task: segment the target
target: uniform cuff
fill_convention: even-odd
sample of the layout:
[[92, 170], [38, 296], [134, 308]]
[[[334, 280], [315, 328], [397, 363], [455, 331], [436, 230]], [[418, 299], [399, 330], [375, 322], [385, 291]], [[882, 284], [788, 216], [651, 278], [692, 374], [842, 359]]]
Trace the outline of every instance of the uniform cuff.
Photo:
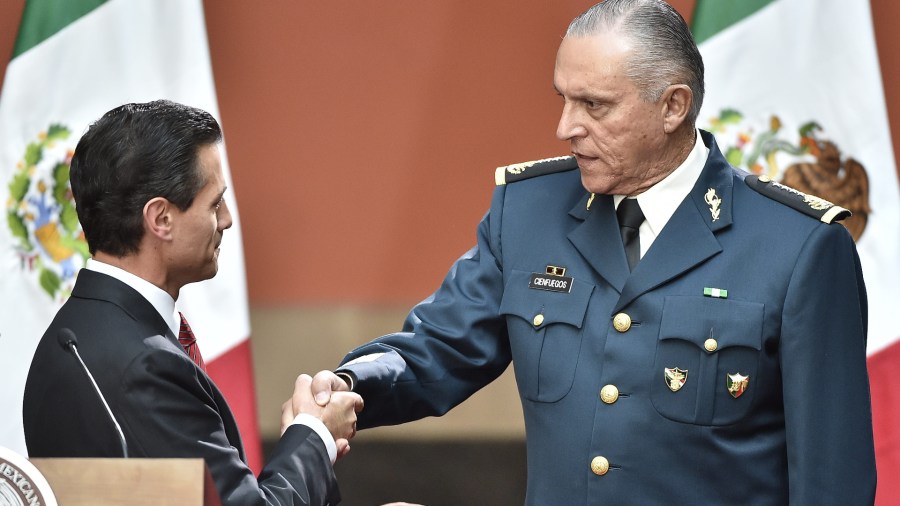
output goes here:
[[346, 370], [338, 370], [335, 374], [345, 382], [349, 386], [350, 391], [354, 391], [355, 386], [357, 381], [355, 375], [352, 371]]

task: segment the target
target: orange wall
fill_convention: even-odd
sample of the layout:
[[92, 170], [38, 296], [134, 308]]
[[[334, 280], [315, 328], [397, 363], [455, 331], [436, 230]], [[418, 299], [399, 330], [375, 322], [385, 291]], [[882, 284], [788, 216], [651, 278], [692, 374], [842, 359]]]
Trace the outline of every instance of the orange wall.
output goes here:
[[[551, 84], [555, 48], [570, 18], [590, 5], [589, 1], [510, 0], [483, 2], [396, 0], [389, 2], [348, 2], [205, 0], [212, 59], [229, 157], [243, 228], [251, 303], [257, 306], [314, 303], [411, 303], [429, 294], [454, 259], [473, 244], [475, 225], [487, 207], [493, 186], [494, 166], [567, 153], [566, 146], [553, 137], [560, 105]], [[900, 152], [900, 100], [894, 92], [900, 83], [900, 35], [891, 22], [900, 18], [900, 4], [892, 0], [872, 0], [872, 5], [896, 152]], [[9, 55], [24, 0], [0, 2], [0, 55]], [[695, 0], [672, 1], [687, 17]]]
[[244, 228], [251, 299], [255, 303], [345, 301], [414, 301], [425, 297], [438, 283], [453, 260], [474, 244], [474, 227], [487, 208], [493, 187], [493, 167], [568, 152], [553, 136], [558, 103], [550, 82], [556, 47], [567, 21], [584, 8], [584, 2], [429, 2], [402, 0], [387, 2], [258, 2], [251, 10], [242, 1], [206, 1], [213, 64]]

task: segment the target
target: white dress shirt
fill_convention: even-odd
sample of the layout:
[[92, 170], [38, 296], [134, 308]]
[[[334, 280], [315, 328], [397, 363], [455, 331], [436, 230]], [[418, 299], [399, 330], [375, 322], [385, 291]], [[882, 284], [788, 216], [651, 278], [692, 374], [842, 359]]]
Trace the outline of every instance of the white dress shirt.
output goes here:
[[[683, 200], [688, 195], [699, 178], [708, 157], [709, 150], [703, 142], [698, 131], [694, 146], [684, 162], [665, 178], [647, 190], [636, 197], [646, 219], [639, 228], [640, 246], [640, 256], [643, 257]], [[626, 196], [614, 195], [614, 203], [616, 208]]]

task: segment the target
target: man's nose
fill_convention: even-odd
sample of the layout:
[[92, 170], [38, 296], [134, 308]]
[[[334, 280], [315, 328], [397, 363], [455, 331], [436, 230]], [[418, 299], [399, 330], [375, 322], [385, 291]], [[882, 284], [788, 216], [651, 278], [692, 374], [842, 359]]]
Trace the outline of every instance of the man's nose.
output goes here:
[[232, 216], [228, 207], [227, 202], [223, 200], [220, 206], [218, 211], [219, 215], [218, 219], [219, 229], [223, 230], [227, 229], [231, 227], [233, 223]]
[[568, 141], [575, 137], [585, 136], [585, 130], [579, 118], [577, 111], [573, 108], [572, 104], [566, 103], [563, 108], [556, 132], [557, 138], [563, 141]]

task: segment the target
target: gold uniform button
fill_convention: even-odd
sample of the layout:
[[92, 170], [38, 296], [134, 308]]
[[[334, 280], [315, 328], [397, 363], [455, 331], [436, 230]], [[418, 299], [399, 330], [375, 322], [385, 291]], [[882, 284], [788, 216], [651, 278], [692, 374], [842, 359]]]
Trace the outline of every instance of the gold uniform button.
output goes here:
[[708, 338], [704, 343], [704, 347], [706, 351], [711, 353], [717, 350], [718, 345], [716, 340], [712, 338]]
[[591, 464], [591, 469], [593, 473], [599, 476], [603, 476], [608, 472], [609, 468], [609, 463], [606, 458], [601, 456], [597, 456], [592, 459]]
[[615, 329], [619, 332], [623, 333], [628, 331], [631, 327], [632, 321], [629, 315], [624, 313], [619, 313], [614, 316], [613, 321], [613, 325]]
[[771, 180], [768, 176], [764, 175], [762, 175], [758, 177], [758, 181], [762, 182], [763, 183], [767, 183], [771, 181]]
[[544, 318], [543, 314], [538, 314], [534, 317], [533, 322], [534, 326], [536, 327], [540, 326], [544, 322]]
[[612, 404], [616, 402], [619, 396], [619, 392], [616, 386], [610, 384], [603, 387], [600, 392], [600, 397], [603, 402], [607, 404]]

